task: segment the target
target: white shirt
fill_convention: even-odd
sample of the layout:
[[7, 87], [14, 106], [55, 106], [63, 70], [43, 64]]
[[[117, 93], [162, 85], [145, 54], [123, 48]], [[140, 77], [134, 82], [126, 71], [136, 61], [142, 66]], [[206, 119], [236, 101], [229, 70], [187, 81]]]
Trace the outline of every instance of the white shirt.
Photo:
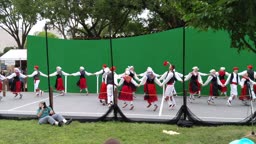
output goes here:
[[[147, 76], [145, 75], [142, 79], [141, 83], [140, 84], [140, 85], [144, 85], [145, 84], [147, 80]], [[157, 85], [162, 86], [161, 82], [158, 80], [156, 76], [155, 75], [154, 81]]]
[[[238, 75], [238, 83], [237, 80], [237, 74], [233, 72], [233, 80], [232, 78], [231, 82], [236, 82], [234, 83], [240, 84], [240, 78]], [[230, 73], [224, 85], [227, 86], [225, 85], [229, 84], [231, 78], [231, 74]]]
[[[204, 86], [208, 84], [213, 78], [213, 76], [212, 75], [208, 76], [208, 77], [206, 81], [203, 85]], [[217, 79], [217, 84], [222, 86], [222, 83], [220, 81], [218, 75], [217, 77], [217, 73], [215, 76]]]
[[[76, 76], [80, 76], [81, 74], [80, 70], [79, 72], [73, 73], [70, 75]], [[84, 71], [87, 76], [91, 76], [93, 74], [86, 71]]]
[[[244, 71], [237, 74], [240, 76], [242, 76], [247, 73], [247, 70]], [[254, 70], [254, 78], [256, 78], [256, 72]]]
[[[132, 77], [131, 79], [131, 83], [135, 85], [135, 86], [139, 86], [138, 85], [134, 79]], [[120, 86], [124, 83], [125, 79], [123, 78], [122, 78], [119, 83], [118, 86]]]
[[39, 71], [38, 71], [34, 71], [31, 75], [27, 75], [27, 77], [33, 77], [38, 74], [38, 72], [40, 73], [40, 76], [49, 77], [43, 73]]
[[185, 80], [183, 81], [185, 81], [189, 80], [192, 76], [193, 75], [197, 76], [198, 74], [198, 81], [200, 84], [204, 84], [203, 83], [201, 76], [199, 72], [195, 73], [197, 72], [193, 72], [189, 73], [189, 74], [185, 76]]
[[[9, 79], [13, 79], [12, 78], [17, 76], [16, 73], [13, 73], [5, 78]], [[28, 76], [26, 76], [21, 73], [19, 73], [19, 76], [22, 78], [26, 78]]]
[[5, 80], [6, 78], [6, 77], [0, 74], [0, 80]]
[[[118, 80], [117, 82], [118, 76], [114, 71], [114, 84], [117, 85], [118, 85]], [[105, 84], [107, 84], [107, 78], [108, 74], [112, 73], [113, 72], [109, 72], [106, 76], [105, 80]]]

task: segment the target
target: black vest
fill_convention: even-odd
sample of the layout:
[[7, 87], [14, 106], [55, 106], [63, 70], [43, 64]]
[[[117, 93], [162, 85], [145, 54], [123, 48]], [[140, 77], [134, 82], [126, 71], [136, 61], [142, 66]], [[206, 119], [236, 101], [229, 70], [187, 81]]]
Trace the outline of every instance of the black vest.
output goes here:
[[39, 80], [40, 76], [40, 73], [37, 69], [37, 73], [34, 77], [35, 80]]
[[254, 81], [255, 80], [254, 76], [254, 72], [251, 68], [250, 70], [247, 70], [248, 76], [250, 79]]
[[56, 74], [57, 78], [61, 78], [62, 76], [62, 71], [57, 71], [57, 76]]
[[[166, 83], [169, 84], [173, 84], [176, 79], [175, 77], [175, 73], [173, 71], [172, 74], [173, 72], [173, 77]], [[168, 76], [169, 71], [167, 74]]]
[[148, 74], [147, 77], [147, 81], [145, 81], [149, 84], [154, 84], [154, 81], [155, 77], [151, 78]]
[[80, 78], [85, 78], [85, 74], [86, 75], [84, 70], [82, 71], [80, 71], [80, 75], [81, 73]]
[[134, 73], [132, 73], [131, 70], [129, 76], [133, 78], [134, 77]]
[[192, 81], [194, 82], [198, 80], [198, 75], [200, 74], [196, 75], [193, 75], [192, 73], [191, 80]]
[[[232, 73], [231, 75], [230, 82], [231, 84], [234, 77], [234, 74]], [[236, 83], [238, 83], [238, 75], [237, 73], [236, 79]]]
[[113, 73], [112, 72], [108, 74], [107, 77], [107, 84], [113, 84], [114, 82]]
[[217, 77], [212, 75], [213, 79], [212, 77], [211, 83], [215, 85], [217, 85]]

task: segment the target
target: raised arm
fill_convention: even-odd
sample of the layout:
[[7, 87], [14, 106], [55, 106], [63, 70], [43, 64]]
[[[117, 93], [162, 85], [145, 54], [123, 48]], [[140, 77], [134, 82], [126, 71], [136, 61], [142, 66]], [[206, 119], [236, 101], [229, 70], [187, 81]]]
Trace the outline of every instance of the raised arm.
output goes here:
[[168, 72], [167, 71], [163, 74], [162, 75], [159, 79], [160, 80], [164, 80], [164, 79], [167, 75]]
[[190, 79], [192, 75], [190, 72], [187, 76], [186, 74], [184, 81], [186, 81]]
[[160, 81], [158, 81], [160, 80], [156, 78], [158, 77], [155, 77], [154, 82], [161, 87], [162, 87], [162, 85]]
[[49, 77], [52, 77], [57, 75], [58, 74], [55, 70], [55, 72], [49, 75]]
[[131, 84], [132, 82], [135, 86], [139, 86], [138, 85], [134, 79], [131, 79]]
[[102, 69], [99, 71], [94, 73], [95, 75], [99, 75], [103, 73], [103, 69]]
[[147, 77], [148, 76], [144, 76], [141, 81], [140, 84], [140, 85], [144, 85], [146, 83]]
[[65, 76], [71, 75], [67, 73], [63, 71], [62, 71], [62, 74]]
[[5, 80], [6, 78], [6, 77], [0, 74], [0, 78], [1, 80]]
[[180, 78], [184, 75], [180, 76], [178, 73], [177, 75], [175, 71], [175, 77], [178, 81], [183, 82], [182, 78]]
[[85, 70], [85, 74], [88, 76], [94, 75], [93, 74], [86, 71]]
[[208, 76], [208, 77], [204, 84], [202, 85], [204, 86], [208, 85], [210, 81], [211, 81], [213, 77], [212, 76]]
[[48, 77], [48, 76], [40, 71], [39, 70], [40, 76], [47, 77]]
[[11, 79], [17, 75], [14, 73], [13, 73], [5, 78], [10, 79]]
[[123, 84], [124, 80], [122, 77], [118, 85], [119, 86], [121, 86]]
[[26, 78], [27, 76], [21, 73], [18, 75], [22, 78]]
[[82, 74], [79, 72], [75, 72], [77, 73], [73, 73], [70, 75], [75, 76], [80, 76]]
[[35, 71], [31, 74], [26, 76], [29, 77], [35, 77], [33, 76], [37, 75], [37, 71]]
[[140, 80], [135, 72], [134, 73], [134, 77], [137, 81], [141, 81]]
[[247, 71], [244, 71], [237, 74], [240, 76], [242, 76], [247, 73]]
[[207, 76], [210, 75], [205, 73], [199, 72], [198, 72], [200, 76]]

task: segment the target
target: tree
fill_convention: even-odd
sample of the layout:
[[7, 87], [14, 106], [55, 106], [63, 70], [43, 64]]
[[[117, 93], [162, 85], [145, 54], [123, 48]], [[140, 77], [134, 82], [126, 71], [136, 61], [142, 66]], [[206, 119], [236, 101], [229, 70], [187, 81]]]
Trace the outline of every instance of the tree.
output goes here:
[[193, 26], [200, 29], [205, 30], [211, 29], [218, 30], [224, 30], [228, 32], [230, 36], [231, 40], [231, 47], [239, 49], [238, 51], [246, 49], [256, 53], [256, 0], [207, 0], [201, 1], [203, 0], [197, 0], [187, 1], [183, 0], [182, 7], [184, 14], [184, 19], [187, 23], [187, 25]]
[[[42, 32], [37, 32], [33, 35], [41, 37], [45, 37], [46, 35], [45, 31], [40, 31]], [[60, 38], [56, 35], [50, 32], [47, 32], [47, 37], [50, 38], [58, 38], [56, 39]]]
[[3, 29], [14, 38], [16, 42], [19, 49], [23, 49], [26, 41], [27, 36], [31, 29], [33, 25], [37, 22], [38, 16], [38, 12], [40, 8], [40, 0], [0, 0], [0, 27]]

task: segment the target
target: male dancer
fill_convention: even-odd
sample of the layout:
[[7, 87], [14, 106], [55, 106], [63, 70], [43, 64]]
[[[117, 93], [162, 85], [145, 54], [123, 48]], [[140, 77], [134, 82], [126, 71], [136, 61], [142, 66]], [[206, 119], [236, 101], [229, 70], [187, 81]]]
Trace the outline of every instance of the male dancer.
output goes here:
[[40, 71], [39, 70], [39, 66], [35, 65], [37, 66], [34, 66], [34, 72], [31, 74], [26, 76], [29, 77], [33, 77], [34, 79], [34, 92], [36, 92], [36, 96], [39, 96], [40, 93], [41, 97], [43, 95], [43, 91], [39, 88], [40, 78], [40, 76], [48, 77], [48, 76], [44, 74]]
[[240, 77], [238, 75], [238, 67], [234, 67], [233, 70], [234, 71], [230, 74], [229, 75], [225, 84], [223, 85], [225, 86], [230, 83], [230, 89], [231, 87], [230, 93], [230, 97], [228, 99], [226, 104], [229, 106], [231, 106], [231, 103], [234, 98], [235, 100], [235, 96], [236, 98], [238, 94], [237, 89], [237, 85], [240, 84]]

